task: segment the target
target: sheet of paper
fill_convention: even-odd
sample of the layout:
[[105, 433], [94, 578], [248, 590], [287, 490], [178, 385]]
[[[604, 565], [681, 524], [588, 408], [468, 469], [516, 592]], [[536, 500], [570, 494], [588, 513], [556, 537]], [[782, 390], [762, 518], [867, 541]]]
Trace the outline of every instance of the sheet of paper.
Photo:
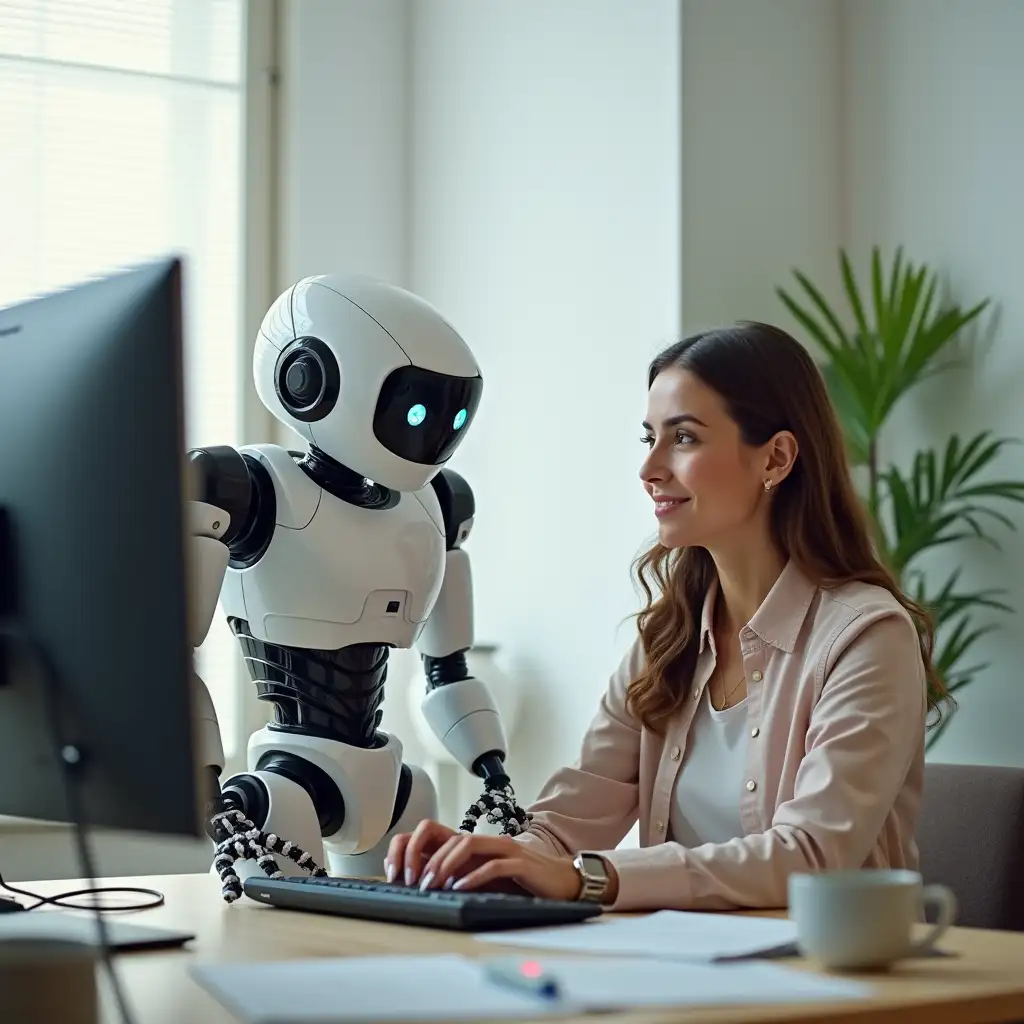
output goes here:
[[560, 981], [566, 999], [582, 1005], [590, 1012], [645, 1007], [667, 1007], [842, 1001], [868, 998], [872, 991], [870, 984], [798, 971], [786, 967], [755, 961], [725, 964], [713, 964], [599, 956], [586, 958], [545, 956], [536, 959], [543, 969]]
[[863, 999], [872, 993], [869, 984], [800, 972], [770, 964], [753, 962], [723, 965], [597, 957], [542, 957], [540, 967], [556, 979], [561, 993], [553, 1000], [516, 993], [489, 981], [484, 972], [484, 961], [452, 955], [337, 958], [273, 963], [208, 965], [192, 968], [195, 979], [247, 1024], [338, 1024], [350, 1021], [424, 1021], [559, 1017], [564, 1015], [648, 1007], [826, 1002]]
[[768, 952], [793, 943], [796, 937], [796, 925], [787, 919], [761, 918], [736, 915], [674, 911], [659, 911], [646, 916], [611, 920], [594, 919], [583, 924], [511, 931], [482, 933], [477, 936], [481, 941], [546, 950], [646, 956], [702, 961], [749, 956]]
[[562, 1001], [556, 1004], [492, 984], [473, 960], [456, 955], [333, 958], [265, 963], [203, 965], [192, 968], [193, 977], [236, 1016], [250, 1024], [337, 1024], [341, 1022], [499, 1020], [565, 1015], [581, 1010]]

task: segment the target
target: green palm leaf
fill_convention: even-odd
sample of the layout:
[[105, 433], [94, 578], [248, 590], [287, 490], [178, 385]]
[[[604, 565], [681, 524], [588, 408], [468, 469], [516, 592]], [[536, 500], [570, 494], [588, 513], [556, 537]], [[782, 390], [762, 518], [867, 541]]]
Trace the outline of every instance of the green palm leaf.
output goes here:
[[947, 578], [941, 587], [934, 593], [930, 592], [924, 574], [918, 571], [908, 573], [904, 583], [905, 590], [914, 601], [928, 608], [934, 619], [935, 626], [939, 630], [957, 615], [975, 608], [987, 608], [1012, 613], [1013, 609], [997, 596], [1007, 592], [1000, 588], [989, 588], [973, 591], [957, 590], [962, 570], [958, 567]]
[[937, 649], [934, 659], [935, 668], [940, 676], [945, 677], [973, 644], [982, 637], [995, 629], [994, 623], [971, 628], [970, 616], [963, 616], [957, 622], [943, 642]]
[[972, 536], [995, 546], [999, 544], [982, 526], [981, 520], [985, 517], [1013, 530], [1015, 522], [993, 504], [1005, 502], [1024, 504], [1024, 482], [1001, 480], [981, 482], [976, 479], [1013, 439], [992, 437], [991, 431], [984, 431], [964, 444], [958, 435], [951, 436], [941, 457], [932, 449], [918, 451], [911, 473], [905, 476], [897, 467], [891, 466], [880, 475], [888, 506], [890, 567], [901, 573], [919, 556], [927, 550]]
[[845, 295], [853, 316], [853, 329], [847, 329], [819, 289], [801, 271], [792, 272], [805, 297], [802, 303], [781, 287], [775, 290], [787, 308], [822, 348], [834, 368], [833, 380], [841, 379], [847, 406], [861, 419], [861, 429], [870, 435], [876, 434], [896, 403], [933, 368], [933, 361], [968, 324], [977, 319], [988, 305], [987, 300], [965, 311], [954, 306], [932, 313], [939, 278], [927, 268], [905, 264], [898, 249], [886, 284], [880, 251], [876, 246], [871, 257], [871, 310], [873, 322], [868, 320], [867, 308], [846, 251], [840, 251], [840, 267]]
[[823, 374], [842, 427], [850, 461], [854, 465], [865, 465], [869, 463], [871, 439], [863, 424], [863, 417], [857, 415], [856, 397], [848, 388], [843, 377], [837, 372], [834, 364], [830, 363], [823, 368]]

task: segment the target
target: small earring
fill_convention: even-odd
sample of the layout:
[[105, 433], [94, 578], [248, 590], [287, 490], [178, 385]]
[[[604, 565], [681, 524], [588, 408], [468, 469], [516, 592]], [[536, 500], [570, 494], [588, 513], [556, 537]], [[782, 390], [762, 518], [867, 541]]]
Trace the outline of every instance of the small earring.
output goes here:
[[764, 489], [766, 492], [770, 490], [772, 486], [772, 482], [769, 478], [764, 481]]

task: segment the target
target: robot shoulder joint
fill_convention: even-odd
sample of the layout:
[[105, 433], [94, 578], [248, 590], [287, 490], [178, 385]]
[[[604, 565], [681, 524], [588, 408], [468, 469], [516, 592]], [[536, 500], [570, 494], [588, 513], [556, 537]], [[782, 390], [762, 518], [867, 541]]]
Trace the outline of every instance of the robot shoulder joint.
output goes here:
[[240, 567], [253, 564], [269, 547], [276, 521], [276, 503], [273, 483], [264, 466], [248, 453], [242, 453], [228, 445], [193, 449], [188, 453], [193, 498], [226, 512], [229, 518], [229, 526], [220, 539], [229, 549], [232, 567]]
[[445, 526], [446, 546], [449, 551], [459, 547], [469, 535], [475, 513], [475, 500], [471, 487], [461, 475], [450, 469], [444, 468], [431, 479], [431, 484], [437, 496]]

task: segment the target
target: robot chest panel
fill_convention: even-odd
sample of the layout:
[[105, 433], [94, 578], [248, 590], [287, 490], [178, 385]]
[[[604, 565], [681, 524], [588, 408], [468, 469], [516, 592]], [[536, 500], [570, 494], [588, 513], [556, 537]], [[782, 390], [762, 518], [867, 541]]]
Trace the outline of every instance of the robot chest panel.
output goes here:
[[268, 550], [259, 563], [242, 573], [242, 588], [250, 628], [270, 642], [332, 650], [356, 642], [391, 643], [405, 648], [414, 642], [433, 607], [443, 581], [446, 545], [437, 525], [414, 495], [405, 493], [394, 508], [371, 510], [355, 507], [323, 491], [315, 516], [303, 530], [278, 528]]

